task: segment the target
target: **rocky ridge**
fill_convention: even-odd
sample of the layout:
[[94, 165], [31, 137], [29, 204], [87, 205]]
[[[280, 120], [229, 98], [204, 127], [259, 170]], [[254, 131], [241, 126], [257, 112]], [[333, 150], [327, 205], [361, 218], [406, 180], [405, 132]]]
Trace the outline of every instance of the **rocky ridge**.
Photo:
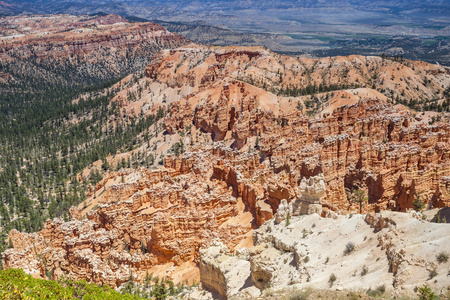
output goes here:
[[[450, 85], [450, 71], [447, 67], [421, 62], [406, 60], [399, 61], [371, 56], [363, 56], [329, 57], [317, 59], [299, 58], [276, 54], [264, 48], [254, 47], [219, 47], [190, 46], [182, 48], [160, 52], [155, 58], [155, 62], [149, 65], [146, 70], [146, 76], [159, 82], [163, 82], [174, 88], [180, 88], [187, 85], [192, 88], [187, 95], [192, 95], [197, 91], [212, 87], [219, 88], [226, 83], [230, 84], [235, 80], [248, 83], [261, 89], [279, 95], [292, 95], [297, 96], [313, 94], [319, 99], [319, 106], [336, 96], [354, 101], [355, 97], [350, 94], [339, 94], [330, 92], [353, 88], [366, 88], [375, 89], [385, 96], [374, 93], [371, 96], [386, 99], [395, 104], [400, 100], [405, 103], [413, 101], [423, 104], [431, 100], [442, 102], [444, 98], [443, 91]], [[281, 103], [271, 108], [277, 116], [279, 109], [285, 107]], [[291, 107], [296, 107], [298, 103], [294, 102]]]
[[52, 15], [25, 16], [5, 17], [0, 20], [0, 71], [1, 83], [6, 85], [6, 91], [10, 92], [12, 87], [29, 92], [34, 83], [57, 85], [63, 84], [72, 86], [83, 82], [90, 86], [98, 81], [111, 80], [143, 69], [149, 63], [152, 54], [166, 48], [174, 48], [189, 43], [186, 39], [180, 35], [171, 33], [161, 26], [153, 23], [131, 23], [117, 15], [94, 16]]
[[12, 59], [12, 57], [28, 58], [33, 57], [44, 59], [50, 57], [54, 59], [81, 54], [87, 54], [104, 47], [111, 48], [121, 48], [125, 46], [137, 47], [144, 41], [151, 41], [159, 46], [170, 46], [179, 45], [186, 41], [183, 37], [169, 32], [162, 26], [152, 23], [130, 23], [124, 18], [117, 15], [109, 15], [96, 17], [64, 15], [54, 15], [56, 16], [12, 17], [3, 18], [0, 23], [1, 36], [0, 37], [2, 48], [0, 59]]

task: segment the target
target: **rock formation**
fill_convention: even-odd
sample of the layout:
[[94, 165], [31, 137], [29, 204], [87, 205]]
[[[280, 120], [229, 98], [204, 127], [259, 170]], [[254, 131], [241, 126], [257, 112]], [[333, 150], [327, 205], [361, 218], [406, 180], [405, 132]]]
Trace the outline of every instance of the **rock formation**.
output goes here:
[[0, 78], [2, 85], [2, 92], [7, 93], [17, 89], [26, 93], [34, 91], [33, 82], [39, 82], [39, 87], [71, 86], [91, 86], [111, 80], [116, 80], [133, 72], [142, 71], [150, 61], [153, 54], [163, 49], [177, 47], [190, 43], [180, 35], [171, 33], [161, 26], [153, 23], [132, 23], [117, 15], [95, 16], [47, 15], [45, 16], [23, 16], [5, 17], [0, 20]]
[[299, 215], [316, 213], [321, 215], [322, 211], [322, 201], [326, 191], [325, 186], [323, 174], [317, 175], [308, 179], [304, 178], [302, 179], [299, 187], [302, 194], [301, 198], [293, 202], [293, 206], [292, 215]]
[[290, 217], [291, 214], [292, 216], [293, 206], [292, 208], [292, 203], [288, 203], [286, 199], [282, 199], [275, 215], [275, 221], [278, 223], [280, 223]]
[[[95, 199], [92, 195], [83, 212], [75, 208], [71, 210], [72, 221], [67, 222], [57, 219], [47, 221], [43, 231], [33, 234], [25, 234], [12, 230], [8, 238], [15, 247], [4, 252], [4, 268], [23, 268], [25, 263], [27, 272], [34, 274], [46, 274], [45, 270], [52, 272], [52, 279], [64, 274], [77, 279], [85, 279], [101, 284], [117, 286], [130, 279], [130, 273], [136, 281], [143, 280], [148, 271], [160, 276], [172, 277], [177, 283], [186, 279], [198, 281], [198, 271], [195, 264], [199, 262], [199, 248], [206, 246], [214, 239], [220, 240], [230, 249], [251, 243], [252, 223], [252, 216], [256, 211], [248, 211], [242, 199], [243, 182], [237, 181], [235, 170], [231, 168], [227, 171], [235, 175], [220, 172], [220, 165], [224, 163], [223, 158], [228, 156], [227, 164], [234, 165], [239, 162], [240, 173], [253, 172], [252, 168], [259, 168], [255, 155], [240, 154], [220, 145], [207, 151], [186, 154], [180, 159], [176, 160], [171, 157], [166, 158], [166, 168], [152, 171], [144, 168], [131, 172], [119, 172], [111, 175], [103, 191]], [[120, 183], [122, 176], [125, 182]], [[247, 163], [248, 169], [243, 169]]]
[[[414, 288], [426, 284], [438, 293], [446, 294], [448, 286], [447, 272], [450, 262], [439, 262], [437, 257], [446, 250], [446, 237], [450, 233], [448, 225], [424, 222], [404, 213], [382, 211], [376, 214], [345, 216], [340, 216], [336, 219], [323, 218], [316, 214], [292, 217], [290, 226], [273, 220], [267, 222], [254, 232], [255, 246], [248, 250], [252, 283], [241, 289], [242, 280], [234, 284], [229, 283], [222, 286], [234, 291], [240, 288], [239, 293], [227, 294], [227, 290], [220, 292], [226, 299], [243, 299], [257, 296], [269, 288], [273, 292], [287, 288], [298, 289], [311, 286], [317, 289], [322, 289], [373, 290], [380, 286], [384, 286], [388, 294], [396, 296], [405, 295], [415, 295]], [[208, 257], [200, 271], [203, 279], [203, 272], [222, 262], [235, 263], [226, 267], [236, 273], [243, 272], [247, 277], [248, 267], [242, 260], [225, 253], [214, 258], [214, 248], [201, 252], [201, 257]], [[217, 290], [218, 286], [203, 286], [213, 292]], [[330, 280], [330, 274], [335, 274], [335, 280]], [[255, 286], [260, 292], [255, 291]]]
[[125, 50], [127, 45], [137, 49], [141, 43], [151, 42], [158, 46], [173, 47], [187, 42], [182, 36], [168, 32], [164, 27], [153, 23], [131, 23], [123, 17], [117, 15], [93, 16], [55, 15], [57, 16], [17, 16], [3, 18], [0, 23], [2, 48], [0, 52], [0, 59], [8, 60], [16, 57], [23, 58], [37, 58], [44, 60], [49, 58], [56, 59], [71, 56], [92, 54], [102, 48], [118, 48], [118, 52]]
[[[430, 114], [419, 117], [412, 111], [401, 105], [392, 105], [386, 96], [368, 89], [356, 89], [336, 92], [317, 112], [314, 118], [307, 118], [298, 107], [307, 104], [309, 98], [278, 96], [270, 92], [284, 88], [298, 78], [300, 72], [324, 72], [323, 66], [331, 66], [324, 76], [330, 76], [329, 81], [338, 84], [342, 77], [336, 74], [338, 69], [355, 64], [364, 69], [363, 73], [369, 77], [375, 69], [394, 78], [402, 77], [401, 69], [415, 67], [411, 79], [433, 73], [438, 75], [435, 80], [443, 83], [444, 87], [450, 85], [450, 76], [446, 68], [407, 60], [403, 64], [374, 57], [344, 57], [314, 60], [299, 60], [255, 48], [208, 48], [197, 46], [162, 52], [155, 59], [146, 69], [146, 74], [150, 81], [164, 84], [174, 90], [179, 90], [180, 100], [169, 101], [171, 117], [165, 120], [166, 131], [173, 134], [191, 125], [211, 134], [212, 140], [219, 141], [231, 138], [233, 142], [231, 146], [244, 151], [256, 144], [257, 138], [261, 158], [267, 161], [275, 173], [285, 172], [288, 184], [284, 186], [284, 196], [271, 194], [272, 183], [268, 182], [268, 203], [275, 211], [283, 198], [289, 201], [297, 194], [293, 189], [299, 182], [299, 178], [315, 176], [322, 173], [327, 192], [323, 205], [334, 210], [351, 209], [345, 190], [365, 189], [369, 199], [368, 210], [391, 209], [404, 211], [410, 208], [415, 197], [419, 192], [427, 203], [442, 207], [449, 201], [447, 178], [449, 174], [448, 156], [449, 116], [436, 114], [432, 117], [442, 122], [430, 125]], [[378, 87], [382, 90], [394, 85], [399, 93], [402, 84], [388, 77]], [[355, 72], [351, 79], [361, 83], [367, 80]], [[424, 98], [432, 90], [419, 89]], [[442, 85], [436, 84], [434, 93], [442, 89]], [[356, 95], [369, 98], [360, 99]], [[317, 78], [316, 85], [321, 83]]]
[[[245, 290], [250, 294], [265, 287], [312, 282], [324, 287], [328, 284], [328, 272], [339, 271], [350, 281], [337, 280], [339, 286], [356, 288], [366, 281], [352, 274], [365, 264], [373, 264], [372, 280], [382, 273], [384, 277], [379, 283], [409, 288], [417, 281], [406, 277], [408, 266], [416, 262], [415, 272], [442, 267], [408, 255], [415, 249], [400, 238], [410, 225], [442, 248], [441, 227], [433, 227], [436, 233], [426, 231], [418, 220], [402, 219], [401, 215], [383, 211], [387, 209], [406, 212], [418, 196], [429, 208], [449, 206], [450, 202], [450, 128], [448, 114], [414, 112], [378, 91], [363, 87], [377, 83], [384, 90], [427, 99], [439, 94], [450, 85], [450, 75], [445, 67], [410, 61], [400, 62], [357, 56], [310, 60], [278, 55], [259, 48], [211, 48], [193, 45], [160, 52], [146, 69], [146, 78], [125, 78], [114, 87], [119, 91], [112, 101], [131, 119], [167, 108], [167, 116], [152, 127], [150, 140], [131, 152], [155, 153], [164, 165], [154, 169], [124, 169], [107, 174], [102, 182], [95, 186], [84, 203], [71, 211], [72, 221], [49, 220], [41, 233], [27, 234], [12, 231], [8, 236], [14, 247], [3, 254], [4, 268], [19, 267], [43, 276], [51, 270], [54, 278], [62, 274], [116, 287], [129, 279], [142, 280], [148, 271], [178, 281], [202, 279], [205, 286], [226, 297]], [[360, 216], [349, 219], [338, 213], [359, 211], [359, 206], [350, 201], [346, 191], [363, 190], [369, 199], [363, 210], [388, 216], [392, 221], [373, 221], [371, 229]], [[334, 92], [322, 92], [315, 108], [311, 106], [312, 96], [287, 96], [287, 90], [313, 88], [325, 83], [333, 84]], [[239, 274], [227, 271], [232, 262], [250, 269], [253, 288], [248, 290], [234, 281]], [[232, 251], [257, 244], [248, 253], [249, 258], [226, 258], [226, 251], [215, 242], [210, 255], [206, 249], [214, 239]], [[343, 253], [347, 242], [356, 243], [358, 256], [349, 265]], [[326, 256], [334, 266], [323, 272]], [[124, 96], [139, 91], [141, 95], [131, 99]], [[173, 149], [175, 145], [183, 146], [181, 154]], [[371, 260], [377, 256], [383, 257], [378, 264]], [[384, 273], [389, 264], [394, 273]], [[214, 262], [216, 254], [224, 260]], [[387, 225], [396, 223], [395, 231]], [[396, 240], [406, 251], [396, 247]], [[253, 240], [251, 234], [260, 227]], [[438, 286], [446, 280], [440, 276]], [[381, 80], [372, 77], [380, 73]], [[337, 244], [342, 251], [333, 250]]]
[[234, 256], [232, 256], [227, 247], [219, 242], [213, 241], [210, 246], [210, 247], [200, 250], [201, 259], [199, 265], [201, 277], [201, 283], [204, 288], [216, 292], [215, 298], [227, 298], [236, 295], [242, 289], [244, 289], [246, 282], [250, 275], [250, 261]]

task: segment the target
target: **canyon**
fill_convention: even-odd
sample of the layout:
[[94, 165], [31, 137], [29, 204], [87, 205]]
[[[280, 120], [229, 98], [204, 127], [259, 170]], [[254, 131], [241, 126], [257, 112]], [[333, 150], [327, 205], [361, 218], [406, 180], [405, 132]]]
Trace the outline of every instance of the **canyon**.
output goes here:
[[[4, 250], [6, 232], [14, 228], [30, 232], [42, 229], [46, 218], [67, 215], [70, 207], [82, 201], [74, 192], [72, 200], [59, 203], [59, 213], [48, 209], [57, 188], [62, 186], [69, 188], [71, 178], [86, 167], [87, 163], [98, 159], [98, 148], [108, 146], [105, 140], [122, 139], [124, 135], [107, 132], [108, 138], [102, 140], [95, 136], [94, 127], [116, 111], [107, 108], [113, 92], [109, 87], [131, 73], [139, 71], [140, 75], [155, 53], [163, 49], [177, 47], [190, 42], [179, 35], [171, 33], [159, 25], [149, 22], [133, 23], [117, 15], [61, 15], [43, 15], [0, 17], [0, 134], [2, 142], [0, 146], [0, 212], [1, 216], [0, 253]], [[87, 116], [93, 117], [90, 122], [79, 122]], [[50, 173], [48, 167], [51, 160], [55, 167]], [[89, 158], [89, 152], [96, 152], [95, 157]], [[38, 200], [42, 205], [34, 205]], [[81, 190], [86, 188], [82, 183]]]
[[[99, 183], [91, 185], [84, 202], [70, 210], [71, 220], [54, 219], [47, 221], [43, 230], [35, 233], [10, 232], [8, 238], [12, 246], [3, 253], [3, 267], [20, 268], [38, 277], [56, 279], [63, 275], [117, 287], [131, 279], [141, 282], [149, 273], [181, 282], [199, 283], [225, 298], [234, 295], [224, 290], [229, 277], [214, 272], [222, 272], [215, 261], [219, 256], [242, 269], [243, 283], [250, 276], [253, 286], [248, 293], [257, 295], [269, 285], [282, 287], [310, 282], [326, 288], [330, 271], [339, 272], [339, 278], [349, 276], [355, 269], [347, 268], [341, 272], [338, 265], [345, 258], [343, 241], [339, 241], [339, 254], [333, 254], [332, 242], [323, 256], [314, 243], [341, 233], [361, 245], [359, 262], [377, 270], [364, 281], [336, 282], [344, 288], [371, 288], [380, 268], [385, 283], [391, 285], [395, 293], [410, 292], [426, 277], [407, 279], [407, 273], [440, 268], [436, 288], [443, 289], [448, 283], [444, 265], [422, 261], [411, 270], [414, 249], [407, 248], [408, 243], [429, 230], [430, 260], [445, 247], [449, 229], [447, 224], [430, 224], [407, 213], [418, 200], [428, 209], [449, 207], [450, 201], [450, 116], [449, 112], [417, 111], [403, 105], [415, 102], [419, 109], [435, 102], [443, 107], [450, 102], [445, 93], [450, 85], [450, 69], [439, 65], [407, 60], [357, 56], [310, 59], [279, 55], [264, 48], [214, 47], [190, 44], [158, 52], [145, 69], [145, 77], [127, 76], [112, 86], [116, 92], [109, 105], [120, 109], [121, 119], [110, 117], [108, 126], [113, 127], [165, 111], [165, 116], [149, 127], [149, 137], [129, 152], [111, 153], [107, 159], [111, 164], [139, 153], [155, 157], [154, 167], [123, 168], [106, 172]], [[166, 40], [167, 33], [153, 24], [150, 32], [140, 25], [126, 24], [145, 35], [158, 28], [155, 41]], [[333, 259], [331, 270], [323, 271], [312, 263], [321, 263], [326, 254]], [[317, 225], [305, 238], [306, 245], [299, 243], [303, 227]], [[378, 265], [367, 257], [372, 250], [382, 258]], [[283, 269], [276, 268], [284, 258], [296, 262]], [[366, 201], [355, 202], [356, 191], [363, 191]], [[312, 262], [303, 267], [304, 251]], [[89, 174], [89, 168], [77, 177], [80, 181]], [[54, 55], [65, 55], [62, 46]], [[80, 51], [89, 51], [90, 46], [81, 46]], [[105, 39], [105, 43], [113, 45], [115, 40]], [[417, 231], [406, 234], [411, 226]], [[219, 284], [210, 278], [220, 278]], [[91, 168], [101, 165], [99, 160]], [[176, 37], [175, 42], [185, 43]]]

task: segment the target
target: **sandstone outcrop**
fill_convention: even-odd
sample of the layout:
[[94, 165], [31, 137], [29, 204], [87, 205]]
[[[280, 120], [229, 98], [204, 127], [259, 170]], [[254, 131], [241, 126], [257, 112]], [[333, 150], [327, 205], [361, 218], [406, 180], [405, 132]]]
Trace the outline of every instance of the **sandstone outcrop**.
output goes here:
[[[309, 101], [306, 96], [292, 97], [279, 96], [273, 93], [290, 85], [295, 80], [304, 84], [301, 73], [311, 72], [317, 86], [321, 83], [317, 73], [325, 72], [329, 82], [339, 83], [342, 78], [337, 71], [345, 65], [353, 75], [351, 79], [363, 83], [377, 70], [389, 77], [376, 84], [378, 88], [386, 90], [389, 86], [396, 86], [396, 92], [400, 92], [402, 85], [395, 80], [407, 69], [414, 67], [408, 74], [417, 79], [437, 68], [443, 68], [435, 82], [442, 82], [444, 87], [450, 85], [450, 76], [444, 67], [408, 61], [401, 63], [374, 57], [344, 57], [313, 60], [299, 60], [291, 57], [281, 56], [259, 48], [210, 48], [196, 46], [161, 52], [145, 70], [149, 81], [166, 85], [175, 90], [179, 90], [179, 100], [169, 101], [171, 117], [165, 120], [166, 131], [173, 134], [191, 125], [211, 134], [213, 141], [231, 140], [233, 148], [245, 151], [251, 147], [260, 152], [261, 159], [266, 161], [275, 174], [283, 174], [267, 182], [266, 202], [275, 212], [282, 199], [289, 201], [296, 196], [295, 187], [299, 185], [301, 179], [324, 174], [324, 181], [327, 192], [322, 205], [333, 210], [352, 210], [357, 208], [347, 198], [346, 190], [364, 189], [370, 200], [363, 210], [392, 209], [402, 211], [409, 209], [418, 193], [432, 207], [449, 205], [449, 186], [446, 179], [450, 172], [448, 159], [449, 135], [448, 116], [438, 117], [444, 122], [428, 125], [429, 118], [417, 120], [414, 112], [401, 105], [391, 105], [389, 98], [380, 93], [370, 93], [368, 89], [338, 90], [317, 111], [314, 118], [308, 118], [303, 114], [305, 109], [298, 109]], [[353, 64], [363, 69], [366, 80], [350, 68]], [[419, 94], [426, 98], [432, 90], [421, 90]], [[442, 85], [435, 84], [435, 92], [441, 89]], [[274, 186], [282, 195], [271, 192]]]
[[[152, 272], [159, 276], [170, 277], [176, 282], [198, 280], [199, 248], [208, 246], [214, 238], [222, 242], [231, 250], [242, 244], [251, 243], [251, 235], [254, 222], [252, 214], [257, 214], [255, 204], [252, 210], [243, 203], [244, 182], [241, 177], [250, 175], [260, 167], [255, 155], [241, 154], [221, 145], [217, 145], [209, 150], [195, 153], [186, 153], [179, 159], [168, 156], [165, 163], [166, 167], [152, 171], [141, 167], [133, 172], [119, 172], [105, 180], [105, 189], [96, 197], [91, 197], [83, 210], [75, 208], [71, 209], [72, 221], [66, 222], [56, 219], [47, 221], [45, 229], [38, 233], [28, 234], [12, 231], [8, 237], [14, 247], [4, 253], [4, 268], [24, 268], [31, 274], [46, 274], [45, 270], [50, 271], [55, 278], [63, 274], [78, 279], [86, 279], [96, 283], [117, 286], [130, 279], [130, 273], [136, 281], [143, 280], [148, 272]], [[233, 168], [234, 164], [239, 167], [239, 171]]]
[[285, 220], [291, 215], [293, 210], [292, 203], [288, 203], [286, 199], [282, 199], [275, 215], [275, 221], [278, 223], [280, 223]]
[[296, 215], [311, 214], [316, 213], [321, 215], [322, 211], [322, 206], [323, 198], [326, 192], [323, 174], [317, 175], [308, 179], [304, 178], [302, 180], [299, 187], [302, 195], [301, 198], [293, 202], [292, 215]]
[[[384, 285], [388, 294], [397, 296], [406, 295], [415, 295], [415, 286], [421, 286], [425, 283], [438, 293], [445, 294], [448, 287], [447, 273], [450, 262], [439, 262], [437, 256], [445, 250], [447, 242], [445, 238], [450, 233], [448, 225], [424, 222], [403, 213], [383, 211], [376, 214], [345, 216], [340, 216], [336, 219], [323, 218], [316, 214], [291, 217], [290, 225], [279, 223], [272, 219], [255, 231], [255, 246], [248, 250], [250, 255], [251, 285], [246, 288], [257, 287], [263, 292], [269, 287], [272, 292], [289, 287], [296, 289], [312, 286], [316, 289], [359, 290], [375, 289], [380, 286]], [[233, 266], [226, 266], [235, 272], [247, 270], [247, 265], [240, 261]], [[208, 264], [213, 265], [223, 261], [233, 261], [233, 256], [224, 254]], [[246, 293], [242, 291], [230, 299], [246, 299]], [[330, 274], [335, 274], [335, 281], [330, 281]]]
[[227, 299], [228, 297], [236, 295], [240, 290], [244, 289], [245, 285], [250, 276], [250, 262], [235, 256], [232, 256], [227, 247], [219, 242], [213, 242], [208, 248], [200, 250], [200, 255], [201, 257], [199, 265], [201, 277], [200, 278], [202, 286], [209, 291], [213, 291], [213, 295], [215, 299]]

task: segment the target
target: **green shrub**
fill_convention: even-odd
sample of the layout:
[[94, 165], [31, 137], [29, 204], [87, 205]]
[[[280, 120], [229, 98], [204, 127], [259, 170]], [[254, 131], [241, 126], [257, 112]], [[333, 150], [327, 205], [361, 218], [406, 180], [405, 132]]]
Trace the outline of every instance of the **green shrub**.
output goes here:
[[437, 259], [439, 263], [446, 263], [448, 261], [449, 255], [445, 252], [441, 252], [436, 256], [436, 260]]
[[361, 276], [365, 276], [368, 272], [368, 267], [364, 265], [361, 272]]
[[436, 270], [437, 269], [434, 269], [430, 271], [429, 274], [429, 279], [431, 279], [437, 276], [438, 274]]
[[329, 282], [330, 286], [331, 287], [337, 279], [336, 275], [333, 273], [332, 273], [329, 278]]
[[425, 206], [424, 202], [421, 199], [419, 193], [413, 202], [413, 209], [417, 211], [422, 211], [422, 210]]
[[303, 227], [302, 233], [302, 237], [303, 239], [307, 237], [308, 235], [308, 233], [306, 229], [304, 228]]
[[344, 250], [344, 254], [347, 255], [354, 251], [355, 250], [355, 246], [354, 243], [350, 242], [348, 242], [346, 246], [346, 249]]
[[431, 290], [431, 288], [426, 285], [424, 285], [424, 286], [418, 289], [418, 292], [419, 300], [436, 300], [440, 298]]
[[29, 275], [25, 274], [23, 270], [19, 269], [9, 269], [5, 271], [0, 271], [0, 299], [53, 299], [57, 300], [64, 299], [74, 299], [74, 297], [85, 300], [108, 299], [114, 300], [143, 299], [139, 297], [131, 295], [123, 295], [106, 286], [101, 287], [94, 284], [90, 284], [85, 281], [75, 281], [68, 279], [57, 281], [53, 281], [40, 279], [36, 279]]

